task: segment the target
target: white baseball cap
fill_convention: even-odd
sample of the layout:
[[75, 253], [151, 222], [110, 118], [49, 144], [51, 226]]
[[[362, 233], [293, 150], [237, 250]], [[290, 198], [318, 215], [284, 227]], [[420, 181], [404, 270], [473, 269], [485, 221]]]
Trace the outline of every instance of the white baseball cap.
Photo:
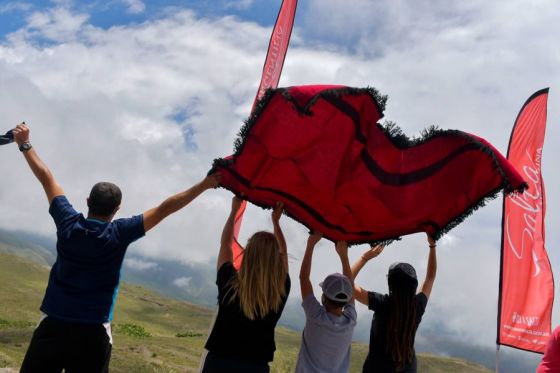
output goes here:
[[345, 275], [338, 273], [334, 273], [326, 277], [324, 281], [319, 284], [323, 290], [323, 294], [329, 299], [336, 302], [348, 302], [352, 298], [353, 290], [352, 284], [350, 280]]

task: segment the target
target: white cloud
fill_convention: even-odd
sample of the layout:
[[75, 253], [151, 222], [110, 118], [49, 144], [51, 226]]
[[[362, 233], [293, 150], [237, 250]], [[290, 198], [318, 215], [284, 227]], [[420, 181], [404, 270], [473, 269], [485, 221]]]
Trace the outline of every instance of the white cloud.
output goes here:
[[182, 277], [175, 279], [173, 282], [174, 285], [180, 288], [183, 288], [188, 289], [189, 286], [192, 279], [191, 277]]
[[242, 10], [247, 9], [252, 5], [254, 1], [252, 0], [234, 0], [232, 1], [226, 1], [225, 6], [226, 8], [231, 9], [240, 9]]
[[30, 9], [31, 9], [32, 5], [30, 3], [22, 2], [8, 2], [8, 3], [1, 5], [0, 6], [0, 14], [8, 13], [16, 11], [26, 11]]
[[157, 268], [157, 263], [134, 258], [125, 258], [124, 265], [126, 267], [135, 270], [142, 271], [150, 269], [154, 269]]
[[43, 11], [37, 11], [28, 16], [26, 29], [21, 31], [28, 37], [36, 37], [56, 42], [68, 42], [76, 39], [85, 23], [89, 17], [85, 14], [77, 14], [73, 13], [68, 9], [64, 7], [58, 7]]
[[[233, 141], [243, 119], [247, 116], [256, 90], [270, 30], [232, 17], [203, 19], [184, 9], [146, 23], [101, 29], [91, 25], [87, 14], [76, 14], [66, 8], [60, 7], [29, 15], [26, 26], [8, 37], [0, 46], [0, 106], [5, 126], [26, 120], [32, 128], [31, 141], [65, 189], [73, 204], [83, 211], [88, 190], [97, 180], [112, 180], [122, 187], [124, 194], [122, 216], [140, 213], [202, 178], [214, 157], [231, 154]], [[331, 0], [311, 1], [309, 13], [303, 13], [304, 26], [296, 31], [297, 40], [288, 53], [281, 85], [328, 83], [376, 87], [390, 96], [386, 116], [398, 123], [410, 136], [432, 122], [444, 128], [458, 128], [485, 137], [505, 153], [513, 121], [524, 100], [536, 90], [551, 85], [548, 132], [543, 157], [543, 173], [548, 191], [547, 241], [554, 272], [560, 269], [558, 214], [560, 179], [553, 160], [560, 158], [560, 128], [556, 122], [560, 115], [556, 90], [560, 87], [560, 52], [556, 49], [560, 11], [555, 3], [540, 0], [527, 7], [517, 2], [386, 2], [382, 3], [357, 0], [355, 6]], [[494, 344], [499, 258], [501, 202], [497, 199], [443, 238], [438, 249], [439, 272], [424, 323], [444, 322], [466, 339], [487, 345]], [[146, 257], [173, 259], [184, 262], [203, 261], [216, 256], [222, 224], [226, 219], [230, 193], [220, 190], [207, 192], [184, 210], [170, 217], [133, 246]], [[43, 192], [15, 147], [2, 147], [1, 175], [10, 175], [0, 181], [0, 227], [32, 229], [54, 233]], [[393, 245], [363, 271], [358, 280], [372, 290], [385, 290], [385, 272], [391, 262], [398, 260], [410, 261], [423, 277], [426, 255], [425, 238], [418, 234]], [[284, 225], [290, 249], [292, 278], [296, 279], [307, 233], [304, 228], [285, 218]], [[316, 284], [328, 273], [341, 270], [331, 244], [324, 242], [316, 252], [312, 277]], [[240, 241], [257, 229], [270, 229], [268, 213], [255, 208], [248, 208]], [[324, 46], [329, 40], [318, 37], [328, 31], [351, 43], [351, 47]], [[178, 112], [186, 112], [185, 121], [178, 124], [171, 117]], [[363, 248], [351, 248], [352, 258], [357, 258]], [[560, 315], [556, 306], [553, 322], [560, 323]], [[185, 124], [194, 132], [185, 140]], [[50, 40], [46, 47], [37, 40]], [[291, 296], [299, 296], [295, 285]]]
[[144, 2], [140, 0], [122, 0], [122, 1], [127, 7], [127, 12], [133, 14], [138, 14], [144, 12], [144, 11], [146, 7]]

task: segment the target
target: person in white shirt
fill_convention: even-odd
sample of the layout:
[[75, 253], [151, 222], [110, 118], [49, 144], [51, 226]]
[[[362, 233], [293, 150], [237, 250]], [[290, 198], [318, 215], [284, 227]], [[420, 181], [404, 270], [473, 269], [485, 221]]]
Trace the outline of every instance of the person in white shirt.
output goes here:
[[306, 322], [302, 337], [302, 341], [295, 372], [300, 373], [345, 373], [349, 371], [351, 346], [353, 331], [356, 324], [357, 316], [354, 304], [352, 273], [348, 258], [348, 248], [346, 242], [340, 241], [336, 243], [336, 250], [341, 260], [343, 274], [335, 273], [328, 276], [320, 285], [323, 291], [321, 298], [321, 304], [315, 297], [310, 279], [312, 257], [314, 248], [323, 235], [314, 232], [309, 236], [305, 253], [300, 270], [300, 284], [303, 301], [302, 305], [306, 316]]

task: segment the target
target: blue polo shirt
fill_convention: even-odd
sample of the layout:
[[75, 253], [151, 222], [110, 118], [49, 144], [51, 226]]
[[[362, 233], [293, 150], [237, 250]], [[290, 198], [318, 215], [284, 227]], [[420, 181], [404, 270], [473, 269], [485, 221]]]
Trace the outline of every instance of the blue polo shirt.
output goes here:
[[119, 284], [121, 268], [128, 245], [144, 235], [143, 214], [124, 219], [118, 219], [111, 222], [104, 222], [86, 218], [75, 210], [65, 196], [57, 196], [53, 200], [49, 209], [57, 228], [57, 258], [51, 270], [45, 295], [40, 309], [48, 316], [66, 321], [86, 323], [105, 323], [111, 321]]

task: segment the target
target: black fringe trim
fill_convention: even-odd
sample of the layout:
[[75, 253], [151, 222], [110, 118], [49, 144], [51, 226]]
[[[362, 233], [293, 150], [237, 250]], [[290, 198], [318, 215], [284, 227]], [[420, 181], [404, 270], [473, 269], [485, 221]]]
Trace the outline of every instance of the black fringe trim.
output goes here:
[[[371, 246], [383, 245], [386, 246], [392, 243], [392, 242], [401, 240], [402, 239], [402, 236], [392, 237], [375, 240], [372, 241], [364, 240], [347, 241], [349, 247], [356, 246], [354, 245], [368, 244]], [[274, 206], [270, 206], [256, 201], [251, 200], [247, 200], [245, 196], [240, 194], [221, 185], [218, 187], [223, 189], [228, 190], [238, 197], [249, 202], [254, 205], [264, 210], [272, 210]], [[311, 234], [312, 230], [308, 225], [301, 221], [293, 215], [288, 212], [287, 210], [283, 210], [283, 214], [291, 219], [296, 222], [306, 227]], [[336, 244], [336, 240], [332, 238], [327, 235], [323, 235], [323, 239], [324, 238]]]
[[473, 204], [466, 210], [461, 214], [457, 216], [446, 225], [432, 235], [432, 238], [436, 241], [440, 239], [444, 235], [460, 224], [477, 210], [483, 207], [490, 201], [496, 198], [500, 192], [504, 188], [500, 186], [489, 193]]
[[289, 92], [289, 88], [283, 88], [276, 90], [280, 92], [286, 101], [290, 102], [299, 113], [301, 115], [313, 115], [311, 108], [316, 104], [319, 99], [323, 99], [326, 97], [333, 97], [338, 98], [346, 96], [354, 96], [366, 94], [371, 97], [379, 113], [381, 119], [384, 115], [384, 112], [388, 96], [380, 94], [378, 90], [372, 87], [361, 88], [347, 87], [336, 88], [326, 89], [313, 96], [304, 107], [300, 106], [299, 104]]

